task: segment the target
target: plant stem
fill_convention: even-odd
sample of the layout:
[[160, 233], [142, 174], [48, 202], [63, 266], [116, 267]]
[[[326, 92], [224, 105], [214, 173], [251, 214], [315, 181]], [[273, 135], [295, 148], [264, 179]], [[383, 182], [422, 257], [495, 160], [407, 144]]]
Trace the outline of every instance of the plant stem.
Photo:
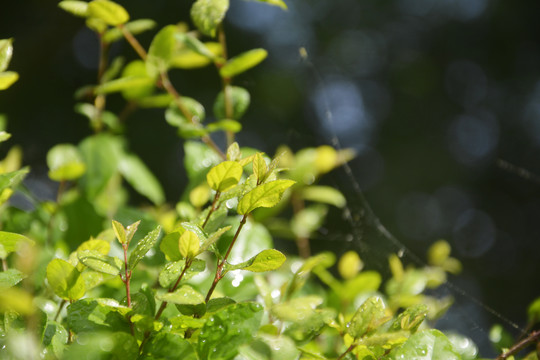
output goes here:
[[[181, 281], [187, 270], [191, 267], [192, 261], [192, 259], [186, 261], [185, 265], [181, 273], [173, 287], [172, 287], [167, 291], [170, 293], [175, 291], [179, 285]], [[168, 303], [165, 301], [163, 301], [158, 311], [155, 316], [155, 320], [158, 320], [162, 314]]]
[[5, 258], [2, 258], [2, 269], [3, 271], [7, 271], [8, 270], [8, 266], [7, 261]]
[[131, 33], [130, 31], [125, 28], [123, 24], [117, 26], [121, 30], [124, 37], [129, 43], [141, 58], [142, 60], [146, 60], [147, 56], [147, 54], [145, 50], [138, 41]]
[[245, 214], [240, 222], [239, 226], [227, 251], [225, 255], [221, 261], [218, 261], [216, 272], [213, 282], [206, 296], [205, 301], [207, 304], [211, 297], [211, 296], [217, 285], [220, 280], [224, 277], [225, 273], [223, 270], [223, 268], [232, 249], [238, 237], [240, 232], [245, 224], [246, 223], [248, 214]]
[[[191, 113], [182, 103], [181, 96], [170, 81], [166, 71], [162, 71], [160, 74], [160, 81], [161, 85], [174, 99], [179, 109], [185, 117], [195, 124], [196, 121]], [[124, 36], [124, 37], [143, 60], [147, 59], [147, 53], [135, 37], [122, 25], [118, 25]], [[217, 153], [222, 159], [226, 159], [226, 156], [217, 145], [208, 135], [205, 135], [200, 138], [204, 143]]]
[[342, 359], [349, 353], [358, 345], [354, 343], [350, 345], [345, 352], [340, 355], [337, 359], [337, 360], [341, 360]]
[[522, 350], [533, 343], [538, 342], [540, 341], [540, 330], [538, 330], [531, 333], [524, 339], [519, 342], [513, 346], [507, 351], [497, 357], [496, 360], [502, 360], [506, 359]]
[[217, 191], [213, 200], [212, 205], [206, 218], [202, 226], [203, 230], [204, 228], [208, 222], [211, 216], [211, 215], [216, 209], [215, 205], [216, 205], [221, 193], [218, 191]]
[[131, 299], [130, 286], [131, 272], [128, 267], [127, 250], [128, 245], [126, 244], [122, 244], [122, 246], [124, 253], [125, 273], [124, 278], [122, 279], [125, 284], [126, 288], [126, 290], [127, 306], [131, 308]]
[[54, 321], [56, 321], [60, 314], [66, 302], [65, 298], [64, 300], [60, 301], [62, 302], [60, 303], [57, 311], [54, 318]]

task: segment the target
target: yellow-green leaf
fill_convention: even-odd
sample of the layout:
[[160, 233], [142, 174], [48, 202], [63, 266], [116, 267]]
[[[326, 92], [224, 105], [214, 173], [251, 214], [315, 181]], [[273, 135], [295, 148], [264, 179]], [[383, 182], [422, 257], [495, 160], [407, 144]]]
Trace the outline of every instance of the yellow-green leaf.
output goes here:
[[108, 25], [115, 26], [123, 24], [129, 21], [129, 15], [125, 8], [118, 4], [114, 2], [107, 0], [94, 0], [88, 4], [88, 14], [90, 17], [97, 18], [103, 21]]
[[193, 5], [191, 9], [191, 17], [193, 22], [200, 31], [204, 34], [213, 37], [215, 36], [217, 28], [222, 22], [229, 7], [229, 0], [197, 0]]
[[343, 254], [338, 263], [338, 269], [341, 276], [345, 279], [350, 279], [354, 278], [363, 267], [363, 263], [359, 256], [357, 252], [353, 251], [349, 251]]
[[1, 39], [0, 42], [0, 72], [2, 72], [7, 69], [13, 53], [13, 40], [14, 39], [11, 38], [7, 39]]
[[158, 239], [159, 235], [161, 231], [161, 227], [157, 225], [157, 228], [150, 232], [142, 239], [138, 242], [136, 247], [130, 255], [128, 262], [130, 270], [134, 269], [140, 260], [142, 260], [146, 254], [156, 243]]
[[126, 234], [124, 226], [119, 222], [115, 220], [112, 220], [112, 227], [118, 241], [122, 244], [123, 244], [127, 243]]
[[179, 250], [181, 255], [185, 258], [194, 258], [199, 253], [200, 245], [200, 241], [198, 237], [194, 232], [190, 231], [186, 231], [180, 236], [179, 243]]
[[207, 203], [210, 196], [210, 189], [206, 183], [204, 183], [200, 185], [191, 190], [189, 194], [189, 199], [191, 203], [194, 207], [199, 208], [203, 206], [203, 205]]
[[221, 77], [226, 78], [230, 78], [244, 72], [253, 67], [257, 65], [264, 60], [267, 56], [267, 51], [263, 49], [259, 48], [257, 49], [253, 49], [236, 56], [228, 60], [226, 64], [220, 69], [220, 73]]
[[61, 259], [53, 259], [48, 265], [46, 271], [46, 276], [49, 284], [56, 295], [63, 299], [72, 301], [79, 299], [84, 295], [86, 290], [84, 281], [79, 272], [73, 265]]
[[208, 183], [211, 188], [217, 191], [222, 192], [228, 190], [236, 185], [239, 181], [242, 175], [243, 169], [241, 165], [234, 161], [225, 161], [213, 167], [208, 173], [206, 177]]
[[14, 83], [18, 80], [19, 76], [17, 72], [11, 71], [7, 71], [3, 72], [0, 72], [0, 90], [4, 90], [8, 88]]
[[93, 270], [103, 273], [113, 275], [117, 275], [121, 272], [124, 267], [123, 261], [118, 258], [105, 255], [95, 250], [84, 250], [77, 253], [79, 261]]
[[287, 10], [288, 8], [286, 4], [283, 0], [254, 0], [256, 1], [265, 3], [271, 5], [279, 7], [283, 9], [283, 10]]
[[88, 17], [88, 2], [83, 1], [69, 0], [64, 0], [66, 1], [62, 1], [57, 5], [61, 8], [67, 12], [79, 17]]
[[260, 207], [272, 207], [277, 205], [286, 189], [292, 186], [295, 182], [291, 180], [276, 180], [258, 186], [243, 196], [239, 202], [237, 210], [239, 214], [243, 215], [247, 214]]
[[262, 153], [256, 153], [255, 155], [252, 163], [253, 173], [257, 177], [258, 183], [259, 183], [263, 182], [261, 181], [265, 176], [268, 170], [266, 162], [262, 155]]
[[[139, 19], [127, 23], [123, 26], [133, 35], [136, 35], [146, 31], [152, 29], [156, 26], [156, 21], [149, 19]], [[107, 42], [111, 42], [116, 41], [122, 38], [123, 36], [121, 29], [117, 28], [113, 28], [104, 33], [103, 40]]]
[[240, 269], [249, 271], [254, 272], [262, 272], [275, 270], [279, 268], [284, 263], [286, 259], [285, 255], [277, 250], [273, 249], [268, 249], [261, 252], [247, 261], [240, 264], [234, 265], [227, 265], [226, 270], [235, 270]]
[[174, 25], [167, 25], [158, 32], [153, 39], [149, 48], [146, 64], [147, 73], [151, 76], [155, 76], [168, 69], [175, 53], [177, 41], [175, 36], [179, 31], [178, 27]]
[[[248, 91], [242, 87], [234, 86], [227, 85], [226, 90], [219, 93], [214, 103], [213, 107], [214, 115], [219, 119], [231, 118], [235, 120], [240, 120], [247, 110], [250, 104], [250, 95]], [[228, 99], [227, 99], [230, 103], [231, 109], [231, 113], [227, 114], [225, 102], [225, 94], [227, 94]]]
[[47, 162], [49, 169], [49, 176], [52, 180], [59, 181], [65, 181], [74, 180], [82, 176], [86, 170], [86, 166], [78, 149], [76, 146], [69, 144], [59, 144], [50, 149], [47, 155]]
[[2, 255], [0, 258], [4, 258], [11, 253], [17, 251], [23, 243], [33, 244], [34, 242], [30, 239], [25, 236], [16, 233], [0, 231], [0, 245], [2, 248]]
[[132, 76], [124, 77], [117, 79], [109, 81], [98, 86], [95, 90], [95, 94], [106, 94], [123, 91], [130, 90], [134, 88], [145, 88], [152, 87], [155, 81], [150, 77], [142, 75], [144, 76]]

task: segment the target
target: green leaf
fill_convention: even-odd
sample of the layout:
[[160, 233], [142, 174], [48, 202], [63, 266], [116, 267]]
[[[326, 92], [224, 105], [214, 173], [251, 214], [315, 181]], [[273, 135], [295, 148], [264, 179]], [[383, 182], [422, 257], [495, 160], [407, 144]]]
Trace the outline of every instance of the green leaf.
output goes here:
[[528, 316], [528, 320], [530, 324], [535, 324], [540, 321], [540, 297], [536, 299], [529, 305], [527, 312]]
[[55, 294], [63, 299], [71, 301], [79, 299], [84, 295], [86, 290], [83, 278], [80, 276], [80, 272], [71, 264], [61, 259], [53, 259], [48, 265], [46, 271], [46, 276], [49, 283]]
[[22, 181], [29, 172], [29, 169], [27, 167], [14, 171], [6, 173], [0, 174], [0, 192], [7, 188], [14, 188], [22, 182]]
[[445, 261], [449, 258], [451, 252], [451, 248], [448, 242], [444, 240], [439, 240], [434, 243], [429, 247], [428, 252], [428, 262], [430, 265], [439, 266], [443, 265]]
[[[185, 260], [178, 260], [180, 261], [171, 262], [164, 266], [160, 273], [158, 278], [159, 282], [162, 287], [167, 288], [171, 287], [177, 280], [179, 276], [183, 270], [185, 265]], [[194, 259], [191, 265], [184, 275], [183, 280], [188, 280], [195, 275], [205, 270], [206, 266], [205, 260]]]
[[156, 178], [142, 161], [137, 156], [130, 154], [126, 154], [121, 157], [119, 164], [119, 170], [122, 175], [133, 188], [140, 194], [145, 196], [149, 199], [156, 205], [160, 205], [164, 203], [165, 197], [163, 189]]
[[204, 34], [213, 37], [216, 35], [216, 30], [223, 20], [229, 7], [229, 0], [197, 0], [193, 5], [191, 9], [191, 18], [196, 27]]
[[309, 318], [315, 311], [316, 307], [323, 303], [323, 299], [319, 296], [311, 295], [296, 298], [291, 300], [282, 302], [274, 305], [271, 310], [272, 314], [279, 319], [284, 321], [299, 322]]
[[235, 270], [240, 269], [249, 271], [254, 272], [262, 272], [274, 270], [278, 269], [285, 262], [286, 258], [282, 253], [277, 250], [273, 249], [268, 249], [261, 252], [247, 261], [240, 264], [233, 265], [229, 264], [225, 265], [227, 270]]
[[105, 134], [100, 134], [88, 137], [81, 142], [79, 146], [82, 156], [87, 168], [85, 175], [80, 179], [80, 184], [88, 196], [90, 200], [94, 199], [107, 185], [111, 178], [117, 173], [118, 169], [119, 159], [123, 153], [122, 146], [122, 139]]
[[262, 306], [255, 303], [241, 303], [229, 306], [210, 316], [201, 330], [199, 334], [197, 350], [201, 359], [232, 359], [237, 353], [240, 345], [250, 342], [257, 331], [259, 327], [263, 312]]
[[11, 38], [7, 39], [1, 39], [0, 42], [0, 73], [6, 70], [11, 60], [13, 52], [13, 40], [14, 39]]
[[68, 333], [66, 329], [60, 324], [55, 321], [49, 320], [43, 334], [43, 339], [42, 341], [43, 345], [47, 350], [47, 352], [51, 352], [58, 358], [63, 358], [62, 354], [67, 343], [68, 337]]
[[266, 58], [268, 53], [265, 49], [257, 48], [259, 49], [253, 49], [238, 55], [228, 60], [224, 66], [219, 69], [221, 77], [226, 78], [230, 78], [242, 73], [257, 65], [261, 62]]
[[184, 145], [185, 158], [184, 159], [184, 167], [188, 176], [189, 181], [197, 184], [203, 182], [205, 178], [209, 168], [221, 162], [221, 157], [212, 150], [206, 145], [200, 142], [192, 141], [187, 141]]
[[253, 173], [257, 178], [259, 184], [263, 182], [261, 181], [265, 176], [268, 170], [268, 168], [265, 160], [262, 155], [262, 153], [256, 153], [253, 160], [252, 165]]
[[288, 9], [286, 3], [282, 0], [254, 0], [256, 1], [265, 3], [271, 5], [279, 7], [283, 9], [283, 10], [287, 10]]
[[237, 133], [241, 131], [242, 130], [242, 126], [238, 121], [229, 119], [224, 119], [219, 121], [208, 124], [206, 128], [209, 132], [222, 131], [228, 131], [233, 133]]
[[314, 232], [320, 228], [324, 222], [328, 210], [326, 205], [316, 204], [314, 205], [308, 206], [294, 214], [290, 224], [291, 229], [297, 237], [304, 237], [309, 238], [312, 234]]
[[342, 209], [346, 204], [346, 200], [343, 194], [338, 190], [329, 186], [325, 186], [311, 185], [303, 188], [301, 192], [302, 198], [306, 200], [332, 205]]
[[461, 358], [452, 345], [452, 344], [444, 334], [437, 330], [431, 329], [433, 330], [424, 330], [416, 333], [409, 338], [404, 344], [390, 352], [388, 359], [392, 360], [405, 359], [434, 360], [461, 360]]
[[136, 100], [137, 105], [142, 108], [165, 108], [169, 106], [174, 100], [172, 96], [167, 93], [159, 94], [150, 96], [146, 96], [138, 98]]
[[170, 303], [181, 305], [197, 305], [202, 304], [206, 301], [203, 295], [188, 285], [183, 285], [178, 289], [171, 293], [167, 293], [159, 295], [156, 295], [156, 299]]
[[92, 0], [88, 5], [88, 15], [91, 17], [97, 18], [103, 21], [108, 25], [115, 26], [123, 24], [129, 21], [129, 15], [127, 11], [120, 5], [114, 2], [106, 0]]
[[68, 12], [76, 16], [81, 17], [88, 17], [88, 3], [84, 1], [68, 0], [64, 0], [66, 1], [61, 1], [58, 5], [59, 7]]
[[[222, 49], [220, 44], [215, 42], [204, 43], [199, 40], [194, 36], [188, 33], [176, 33], [176, 39], [182, 43], [190, 50], [196, 54], [203, 57], [208, 63], [213, 60], [222, 53]], [[181, 57], [189, 54], [189, 52], [180, 53], [176, 55]], [[177, 58], [174, 59], [177, 61]]]
[[112, 220], [112, 227], [116, 237], [120, 243], [120, 244], [124, 244], [128, 243], [124, 226], [116, 220]]
[[51, 179], [57, 181], [68, 181], [80, 178], [86, 172], [86, 166], [78, 149], [74, 145], [68, 144], [59, 144], [50, 149], [47, 154], [47, 164], [49, 168], [49, 172], [48, 174]]
[[266, 334], [259, 334], [251, 344], [246, 344], [239, 349], [241, 358], [250, 360], [269, 359], [292, 360], [301, 359], [312, 360], [317, 358], [305, 357], [299, 357], [300, 353], [292, 339], [287, 336], [274, 336]]
[[146, 63], [147, 72], [150, 76], [154, 77], [158, 75], [162, 72], [167, 71], [173, 58], [177, 46], [177, 42], [175, 36], [179, 31], [178, 27], [174, 25], [168, 25], [163, 28], [155, 35], [149, 48]]
[[11, 71], [6, 71], [4, 72], [0, 72], [0, 90], [4, 90], [8, 88], [19, 79], [19, 75], [17, 72]]
[[166, 235], [161, 241], [160, 245], [160, 249], [165, 255], [168, 261], [174, 261], [181, 260], [182, 256], [179, 250], [179, 240], [182, 233], [178, 231], [176, 231]]
[[186, 259], [190, 258], [194, 258], [199, 252], [200, 245], [200, 241], [197, 235], [191, 231], [186, 231], [180, 236], [179, 243], [179, 250], [181, 255]]
[[19, 250], [23, 243], [33, 244], [35, 242], [25, 236], [15, 233], [0, 231], [0, 246], [2, 246], [2, 251], [5, 257], [1, 257], [4, 258], [11, 253]]
[[181, 335], [169, 332], [164, 332], [162, 331], [155, 335], [151, 339], [145, 347], [143, 354], [148, 355], [144, 358], [152, 359], [173, 360], [179, 359], [186, 360], [199, 360], [196, 352], [192, 344], [188, 340], [184, 339]]
[[136, 248], [131, 252], [128, 263], [129, 265], [129, 269], [132, 270], [135, 268], [138, 263], [155, 244], [156, 243], [161, 230], [159, 225], [157, 228], [150, 232], [141, 240], [137, 244]]
[[347, 301], [352, 301], [359, 293], [364, 292], [370, 292], [377, 291], [380, 286], [382, 282], [381, 276], [378, 272], [374, 271], [363, 271], [355, 277], [343, 283], [342, 289], [339, 293], [340, 297]]
[[87, 298], [76, 301], [67, 307], [67, 325], [74, 333], [88, 332], [111, 331], [121, 331], [129, 333], [129, 324], [126, 318], [126, 314], [130, 312], [130, 308], [121, 305], [115, 300], [102, 298], [92, 299]]
[[6, 132], [7, 131], [0, 131], [0, 142], [2, 142], [7, 141], [10, 137], [11, 139], [11, 134]]
[[428, 312], [428, 307], [424, 304], [418, 304], [408, 308], [401, 312], [393, 322], [389, 330], [394, 331], [405, 330], [414, 333], [427, 316]]
[[233, 161], [237, 161], [241, 159], [242, 155], [240, 148], [237, 142], [234, 142], [228, 147], [227, 152], [227, 160]]
[[202, 122], [205, 118], [205, 110], [202, 104], [194, 99], [187, 97], [181, 97], [180, 101], [182, 105], [190, 114], [194, 118], [187, 118], [184, 113], [181, 112], [176, 103], [171, 103], [171, 104], [165, 115], [167, 121], [170, 125], [180, 127], [183, 125], [197, 123]]
[[95, 94], [107, 94], [117, 92], [121, 92], [135, 88], [145, 88], [152, 87], [154, 83], [153, 79], [147, 76], [142, 75], [140, 76], [132, 76], [124, 77], [106, 82], [98, 86], [95, 90]]
[[147, 82], [142, 81], [136, 86], [129, 88], [125, 88], [122, 92], [122, 96], [126, 99], [131, 100], [135, 99], [139, 100], [145, 97], [149, 96], [153, 93], [155, 86], [155, 77], [150, 76], [147, 71], [147, 67], [145, 62], [141, 60], [135, 60], [128, 63], [123, 69], [121, 77], [124, 78], [146, 78], [151, 80]]
[[78, 257], [79, 261], [93, 270], [103, 273], [113, 275], [117, 275], [123, 270], [124, 266], [123, 261], [116, 257], [113, 257], [101, 254], [100, 252], [93, 250], [84, 250], [78, 253]]
[[236, 185], [239, 181], [243, 173], [243, 169], [241, 165], [234, 161], [225, 161], [213, 167], [208, 173], [206, 177], [208, 183], [211, 188], [217, 191], [222, 192], [230, 189]]
[[2, 272], [0, 272], [0, 290], [3, 290], [11, 287], [14, 286], [27, 277], [27, 276], [18, 270], [16, 269], [9, 269]]
[[386, 315], [385, 306], [381, 298], [376, 296], [374, 296], [369, 298], [360, 306], [347, 326], [347, 333], [355, 339], [358, 339], [369, 334], [378, 329], [379, 326], [390, 320], [390, 317]]
[[[146, 31], [153, 29], [156, 25], [156, 21], [149, 19], [139, 19], [127, 23], [124, 25], [125, 29], [129, 31], [132, 35], [136, 35]], [[122, 31], [118, 28], [113, 28], [104, 33], [103, 40], [110, 43], [122, 39], [123, 35]]]
[[222, 119], [231, 118], [235, 120], [240, 120], [247, 110], [250, 104], [250, 95], [248, 91], [242, 87], [234, 86], [227, 85], [226, 93], [229, 98], [230, 104], [231, 102], [232, 114], [227, 114], [226, 110], [225, 99], [225, 92], [221, 91], [218, 95], [214, 103], [213, 108], [213, 112], [217, 119]]
[[276, 180], [258, 186], [243, 196], [239, 201], [237, 210], [239, 214], [243, 215], [247, 214], [260, 207], [273, 207], [279, 202], [285, 190], [292, 186], [295, 182], [291, 180]]
[[[200, 252], [206, 251], [207, 249], [219, 240], [221, 236], [229, 230], [231, 229], [231, 226], [228, 226], [221, 228], [214, 232], [205, 240], [203, 242], [201, 245]], [[210, 220], [206, 227], [209, 227]], [[224, 209], [225, 211], [226, 213], [226, 209]]]

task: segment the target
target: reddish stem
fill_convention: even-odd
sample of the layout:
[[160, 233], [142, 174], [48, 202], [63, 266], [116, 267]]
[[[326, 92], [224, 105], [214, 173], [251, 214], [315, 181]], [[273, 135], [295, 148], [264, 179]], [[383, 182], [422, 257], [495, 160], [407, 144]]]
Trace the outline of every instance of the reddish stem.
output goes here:
[[216, 210], [216, 205], [221, 193], [218, 190], [215, 195], [214, 199], [212, 203], [211, 209], [210, 209], [208, 214], [202, 226], [203, 230], [210, 218], [212, 213]]

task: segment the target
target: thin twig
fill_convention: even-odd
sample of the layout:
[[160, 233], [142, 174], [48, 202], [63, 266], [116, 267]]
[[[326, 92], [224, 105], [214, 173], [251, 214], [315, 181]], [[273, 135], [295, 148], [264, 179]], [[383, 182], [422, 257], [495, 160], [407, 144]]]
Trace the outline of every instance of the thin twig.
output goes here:
[[216, 209], [216, 204], [219, 199], [221, 193], [218, 190], [216, 193], [210, 209], [206, 218], [202, 226], [203, 230], [204, 229], [210, 218], [212, 214]]
[[342, 359], [349, 353], [358, 345], [354, 343], [350, 345], [345, 352], [340, 355], [337, 359], [337, 360], [341, 360]]
[[211, 296], [217, 285], [220, 280], [224, 277], [225, 273], [223, 270], [225, 264], [236, 241], [238, 237], [240, 232], [245, 224], [247, 220], [247, 214], [245, 214], [242, 219], [237, 230], [229, 247], [225, 255], [222, 260], [218, 262], [215, 276], [212, 284], [206, 296], [205, 301], [207, 304], [211, 297]]
[[513, 346], [507, 351], [499, 355], [496, 359], [497, 360], [503, 360], [517, 353], [528, 346], [536, 342], [540, 341], [540, 330], [538, 330], [531, 333], [524, 339]]
[[54, 318], [54, 321], [56, 321], [60, 314], [66, 302], [65, 298], [64, 300], [60, 301], [62, 302], [60, 303], [57, 311]]

